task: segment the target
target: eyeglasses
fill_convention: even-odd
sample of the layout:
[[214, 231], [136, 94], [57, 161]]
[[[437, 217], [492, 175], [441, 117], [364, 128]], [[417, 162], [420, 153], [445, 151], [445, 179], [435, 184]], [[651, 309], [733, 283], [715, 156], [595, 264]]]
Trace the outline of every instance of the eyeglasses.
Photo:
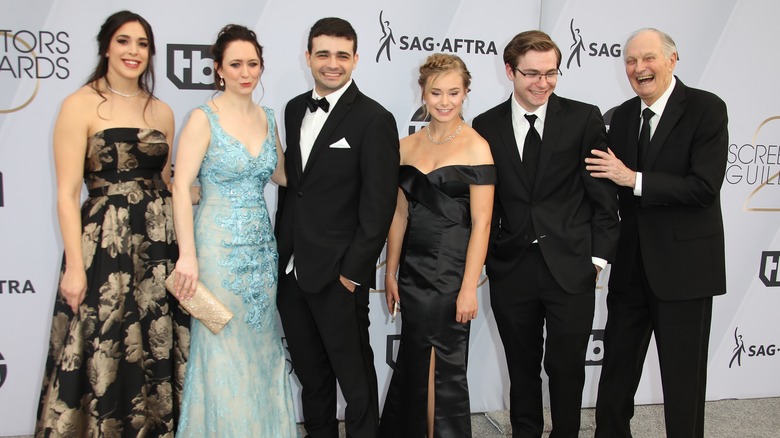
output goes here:
[[539, 81], [543, 76], [549, 83], [549, 81], [557, 79], [561, 71], [559, 70], [550, 71], [546, 73], [532, 72], [527, 73], [522, 71], [518, 68], [513, 69], [525, 77], [533, 81]]

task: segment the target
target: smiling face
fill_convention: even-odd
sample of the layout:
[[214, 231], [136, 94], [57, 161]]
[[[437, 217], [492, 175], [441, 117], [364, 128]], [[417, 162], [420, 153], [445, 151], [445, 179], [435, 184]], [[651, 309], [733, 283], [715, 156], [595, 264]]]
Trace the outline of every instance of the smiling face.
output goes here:
[[443, 123], [448, 122], [455, 118], [459, 119], [462, 109], [463, 103], [466, 97], [466, 92], [462, 75], [458, 72], [454, 71], [449, 71], [440, 75], [429, 78], [426, 84], [423, 99], [425, 102], [427, 111], [433, 119]]
[[519, 56], [515, 67], [505, 64], [507, 78], [514, 83], [514, 97], [523, 109], [529, 112], [533, 112], [541, 106], [545, 104], [557, 85], [557, 76], [553, 77], [543, 76], [537, 79], [524, 76], [519, 70], [526, 74], [544, 74], [556, 72], [558, 68], [558, 59], [554, 50], [544, 51], [529, 50], [524, 54]]
[[137, 78], [146, 70], [149, 58], [149, 41], [146, 33], [142, 25], [136, 21], [132, 21], [124, 24], [116, 31], [112, 37], [107, 51], [105, 56], [108, 58], [108, 71], [123, 77], [130, 78]]
[[228, 44], [224, 52], [222, 65], [215, 65], [216, 72], [225, 80], [225, 93], [251, 94], [257, 85], [263, 69], [259, 55], [254, 44], [248, 41], [236, 40]]
[[649, 106], [656, 102], [661, 95], [668, 89], [672, 79], [677, 57], [676, 53], [664, 54], [663, 44], [659, 35], [651, 31], [646, 31], [639, 34], [629, 41], [625, 49], [625, 70], [631, 86], [635, 93]]
[[307, 51], [305, 56], [307, 64], [311, 69], [315, 84], [315, 91], [323, 97], [339, 89], [349, 81], [358, 61], [358, 56], [354, 51], [354, 42], [342, 37], [320, 35], [312, 39], [311, 52]]

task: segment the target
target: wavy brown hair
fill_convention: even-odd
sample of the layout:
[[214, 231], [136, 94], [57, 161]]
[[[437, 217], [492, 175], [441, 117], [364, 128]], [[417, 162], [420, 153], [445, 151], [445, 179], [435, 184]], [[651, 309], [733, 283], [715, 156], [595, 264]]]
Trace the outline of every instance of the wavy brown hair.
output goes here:
[[138, 22], [142, 27], [147, 35], [149, 54], [146, 70], [138, 77], [138, 85], [140, 89], [148, 95], [145, 109], [154, 97], [154, 88], [155, 80], [153, 58], [156, 52], [153, 32], [150, 24], [141, 16], [135, 13], [125, 10], [114, 13], [108, 17], [101, 27], [97, 36], [99, 61], [97, 65], [85, 84], [90, 86], [102, 97], [105, 103], [106, 98], [97, 85], [102, 78], [110, 86], [107, 76], [109, 61], [106, 55], [110, 46], [113, 37], [120, 28], [127, 23], [132, 22]]

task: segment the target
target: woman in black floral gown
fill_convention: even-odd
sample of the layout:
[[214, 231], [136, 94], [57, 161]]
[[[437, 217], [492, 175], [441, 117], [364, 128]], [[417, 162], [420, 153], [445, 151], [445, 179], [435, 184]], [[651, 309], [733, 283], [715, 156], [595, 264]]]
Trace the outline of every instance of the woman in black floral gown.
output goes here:
[[[54, 309], [48, 357], [38, 413], [36, 436], [62, 436], [75, 437], [118, 436], [173, 437], [189, 341], [188, 317], [181, 311], [175, 298], [165, 292], [164, 281], [177, 257], [170, 194], [167, 187], [170, 177], [170, 146], [174, 133], [174, 118], [171, 109], [152, 95], [154, 39], [148, 22], [136, 14], [124, 10], [107, 18], [98, 35], [100, 61], [88, 83], [64, 100], [54, 130], [54, 153], [57, 177], [58, 215], [65, 251], [58, 295]], [[82, 180], [86, 183], [89, 197], [79, 210]]]

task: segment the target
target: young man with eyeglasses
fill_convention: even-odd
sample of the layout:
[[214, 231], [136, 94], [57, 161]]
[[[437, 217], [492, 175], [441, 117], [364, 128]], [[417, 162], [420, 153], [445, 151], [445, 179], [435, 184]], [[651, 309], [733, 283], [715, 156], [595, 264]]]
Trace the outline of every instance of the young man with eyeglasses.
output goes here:
[[[486, 264], [490, 282], [491, 304], [505, 351], [510, 379], [510, 416], [514, 437], [541, 437], [543, 430], [541, 366], [543, 358], [548, 377], [553, 426], [551, 437], [578, 437], [586, 351], [591, 331], [595, 304], [595, 286], [599, 273], [615, 253], [619, 231], [617, 188], [610, 180], [592, 178], [585, 169], [584, 159], [591, 156], [591, 149], [607, 150], [605, 125], [598, 107], [559, 97], [553, 93], [558, 81], [561, 52], [548, 35], [540, 31], [526, 31], [515, 36], [505, 49], [503, 56], [507, 77], [513, 84], [514, 92], [508, 100], [474, 119], [473, 127], [489, 142], [498, 173], [490, 244]], [[546, 341], [542, 334], [546, 323]]]

